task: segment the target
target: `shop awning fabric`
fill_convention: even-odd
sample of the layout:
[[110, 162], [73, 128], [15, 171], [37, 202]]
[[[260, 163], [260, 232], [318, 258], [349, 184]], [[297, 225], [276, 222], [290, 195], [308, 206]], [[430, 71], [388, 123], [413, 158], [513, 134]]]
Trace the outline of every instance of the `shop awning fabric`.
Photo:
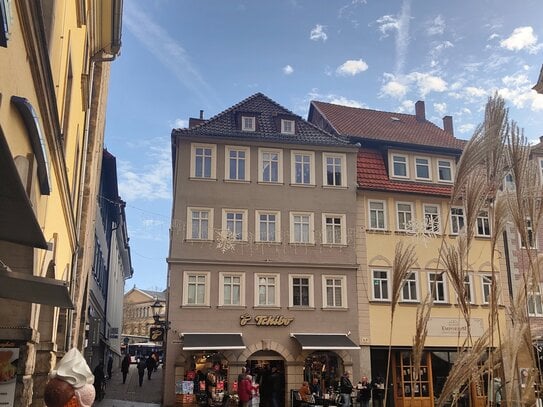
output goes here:
[[356, 344], [345, 334], [319, 333], [313, 333], [309, 334], [303, 333], [291, 333], [290, 336], [296, 339], [304, 350], [334, 350], [357, 349], [361, 348]]
[[182, 333], [183, 341], [183, 350], [226, 350], [247, 349], [243, 342], [241, 333]]

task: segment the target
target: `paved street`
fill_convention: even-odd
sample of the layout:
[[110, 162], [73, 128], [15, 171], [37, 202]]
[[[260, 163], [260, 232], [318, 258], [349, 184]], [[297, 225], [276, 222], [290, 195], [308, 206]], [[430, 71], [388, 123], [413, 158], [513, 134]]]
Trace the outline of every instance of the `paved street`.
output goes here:
[[94, 406], [99, 407], [155, 407], [161, 405], [162, 397], [163, 370], [161, 366], [152, 375], [151, 381], [147, 379], [147, 371], [145, 375], [142, 387], [139, 387], [137, 370], [135, 365], [131, 365], [125, 385], [122, 382], [122, 374], [119, 369], [114, 370], [112, 379], [108, 381], [105, 398], [100, 402], [95, 402]]

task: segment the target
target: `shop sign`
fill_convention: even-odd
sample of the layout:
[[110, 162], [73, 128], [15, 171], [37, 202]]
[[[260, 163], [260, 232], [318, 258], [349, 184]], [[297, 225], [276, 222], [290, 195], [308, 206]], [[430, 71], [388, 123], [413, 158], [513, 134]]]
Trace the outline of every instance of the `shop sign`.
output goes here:
[[11, 347], [0, 347], [0, 406], [13, 407], [14, 403], [17, 367], [19, 356], [19, 348]]
[[163, 342], [164, 340], [164, 328], [160, 327], [151, 327], [149, 337], [151, 342]]
[[266, 326], [287, 326], [295, 319], [292, 317], [286, 317], [282, 315], [257, 315], [253, 317], [248, 314], [244, 314], [240, 316], [240, 325], [243, 326], [247, 325]]
[[[461, 336], [462, 337], [467, 335], [467, 325], [465, 319], [451, 318], [437, 318], [433, 317], [429, 319], [427, 326], [427, 336], [440, 337], [446, 336], [453, 337]], [[470, 321], [471, 335], [475, 337], [481, 337], [484, 333], [483, 319], [479, 318], [472, 318]]]

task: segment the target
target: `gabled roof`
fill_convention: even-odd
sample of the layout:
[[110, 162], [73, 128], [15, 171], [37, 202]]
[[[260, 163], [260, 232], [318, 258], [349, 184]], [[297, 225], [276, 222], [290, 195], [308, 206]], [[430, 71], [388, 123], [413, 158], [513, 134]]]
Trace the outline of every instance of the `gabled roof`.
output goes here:
[[149, 299], [154, 301], [156, 297], [157, 298], [161, 301], [166, 301], [166, 290], [162, 291], [156, 291], [139, 289], [135, 285], [132, 289], [125, 293], [125, 297], [134, 292], [139, 292], [148, 297], [149, 297]]
[[[189, 129], [172, 129], [172, 136], [189, 137], [198, 136], [216, 138], [227, 138], [274, 142], [275, 143], [320, 145], [326, 146], [353, 147], [348, 141], [341, 137], [327, 133], [277, 103], [261, 93], [257, 93], [198, 125]], [[240, 114], [252, 115], [256, 117], [257, 124], [255, 132], [241, 131], [238, 122]], [[296, 122], [296, 134], [282, 134], [278, 125], [280, 118], [293, 118]]]
[[383, 155], [380, 151], [371, 149], [361, 148], [358, 153], [357, 160], [357, 175], [358, 189], [365, 190], [411, 193], [438, 196], [443, 196], [450, 197], [452, 188], [450, 186], [428, 183], [390, 180], [388, 176]]
[[532, 89], [537, 90], [535, 91], [543, 95], [543, 65], [542, 65], [539, 76], [538, 81], [534, 86]]
[[461, 150], [465, 143], [427, 120], [418, 120], [415, 115], [372, 110], [338, 105], [317, 101], [311, 101], [309, 118], [314, 114], [313, 109], [317, 110], [335, 131], [339, 135], [369, 140], [381, 141], [404, 144], [425, 146]]

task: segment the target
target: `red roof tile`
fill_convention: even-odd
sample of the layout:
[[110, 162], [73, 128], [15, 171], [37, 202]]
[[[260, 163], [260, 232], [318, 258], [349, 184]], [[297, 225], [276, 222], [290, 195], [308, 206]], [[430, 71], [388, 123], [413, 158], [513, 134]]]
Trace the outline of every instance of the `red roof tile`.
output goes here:
[[387, 173], [383, 156], [379, 151], [375, 150], [361, 148], [358, 153], [357, 162], [357, 175], [358, 189], [384, 191], [412, 193], [428, 195], [450, 196], [452, 187], [448, 186], [409, 181], [400, 181], [390, 180]]

